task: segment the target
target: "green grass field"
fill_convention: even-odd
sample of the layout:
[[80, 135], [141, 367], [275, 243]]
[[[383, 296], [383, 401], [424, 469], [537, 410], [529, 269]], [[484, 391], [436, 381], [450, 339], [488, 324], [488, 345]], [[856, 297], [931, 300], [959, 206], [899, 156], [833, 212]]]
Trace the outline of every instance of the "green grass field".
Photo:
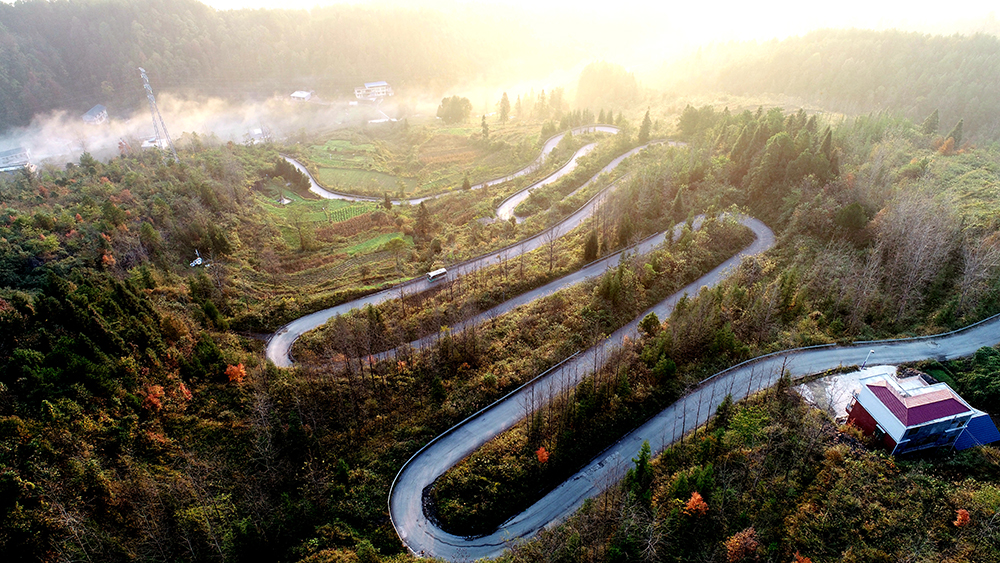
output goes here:
[[316, 175], [318, 182], [323, 185], [333, 189], [342, 189], [351, 193], [361, 193], [378, 196], [388, 191], [391, 195], [397, 194], [402, 183], [407, 194], [416, 187], [417, 181], [412, 178], [401, 178], [382, 173], [363, 170], [336, 168], [319, 168]]
[[307, 208], [303, 220], [313, 222], [327, 222], [327, 212], [330, 216], [330, 220], [335, 222], [346, 220], [358, 215], [372, 211], [378, 206], [374, 203], [352, 202], [340, 200], [307, 200], [287, 190], [284, 194], [285, 198], [292, 200], [289, 204], [283, 205], [270, 198], [260, 196], [259, 201], [262, 207], [272, 214], [282, 222], [286, 223], [290, 222], [292, 213], [298, 208]]
[[936, 156], [929, 167], [930, 172], [939, 177], [942, 185], [947, 186], [947, 191], [954, 199], [956, 208], [962, 216], [967, 226], [986, 228], [994, 223], [996, 216], [996, 205], [1000, 198], [1000, 166], [992, 159], [983, 157], [984, 152], [974, 151], [973, 152], [945, 157]]
[[310, 157], [320, 166], [326, 168], [360, 168], [367, 165], [375, 151], [374, 145], [368, 143], [360, 144], [355, 144], [350, 141], [339, 139], [332, 139], [321, 145], [313, 145], [309, 147]]
[[366, 253], [374, 251], [392, 239], [398, 237], [402, 238], [412, 245], [412, 237], [408, 236], [404, 236], [400, 231], [393, 233], [384, 233], [340, 250], [351, 256], [361, 253]]

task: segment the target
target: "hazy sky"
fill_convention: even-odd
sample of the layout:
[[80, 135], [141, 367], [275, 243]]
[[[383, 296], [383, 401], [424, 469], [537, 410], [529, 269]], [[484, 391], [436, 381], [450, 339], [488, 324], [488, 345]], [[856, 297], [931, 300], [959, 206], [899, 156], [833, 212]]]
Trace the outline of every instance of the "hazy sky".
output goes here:
[[562, 17], [572, 13], [585, 20], [611, 22], [618, 27], [628, 22], [645, 29], [658, 26], [662, 33], [670, 33], [687, 43], [702, 43], [711, 41], [780, 38], [824, 27], [894, 28], [931, 32], [978, 31], [977, 22], [990, 23], [985, 29], [995, 28], [996, 1], [971, 0], [958, 3], [935, 1], [841, 0], [837, 2], [809, 2], [802, 0], [718, 0], [698, 1], [654, 0], [640, 1], [630, 0], [611, 2], [606, 0], [358, 0], [201, 0], [207, 4], [220, 9], [257, 8], [310, 8], [318, 5], [349, 4], [368, 6], [426, 6], [447, 9], [456, 5], [481, 4], [501, 11], [504, 6], [525, 11], [549, 22], [562, 21]]

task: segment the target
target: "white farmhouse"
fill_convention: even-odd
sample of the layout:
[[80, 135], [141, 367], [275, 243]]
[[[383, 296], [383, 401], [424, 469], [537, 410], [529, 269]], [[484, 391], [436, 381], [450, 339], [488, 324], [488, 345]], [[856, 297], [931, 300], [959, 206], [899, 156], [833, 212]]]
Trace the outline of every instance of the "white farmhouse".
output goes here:
[[355, 88], [355, 95], [357, 99], [371, 100], [373, 101], [378, 98], [383, 98], [394, 94], [390, 85], [384, 81], [379, 81], [377, 82], [373, 82], [365, 83], [363, 87], [359, 87]]
[[108, 115], [106, 107], [100, 104], [97, 104], [82, 116], [83, 121], [88, 124], [95, 125], [106, 123], [108, 120]]
[[28, 150], [22, 147], [18, 147], [0, 152], [0, 172], [17, 170], [26, 167], [30, 167], [30, 155]]

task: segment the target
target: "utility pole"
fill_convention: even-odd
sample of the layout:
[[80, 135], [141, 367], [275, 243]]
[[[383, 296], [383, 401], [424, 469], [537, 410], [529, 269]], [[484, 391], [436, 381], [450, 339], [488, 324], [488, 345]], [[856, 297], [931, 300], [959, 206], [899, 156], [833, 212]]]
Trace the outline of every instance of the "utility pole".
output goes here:
[[154, 130], [156, 147], [161, 149], [165, 149], [164, 143], [169, 148], [175, 161], [179, 161], [177, 153], [156, 104], [153, 92], [145, 69], [138, 67], [142, 78], [149, 102]]

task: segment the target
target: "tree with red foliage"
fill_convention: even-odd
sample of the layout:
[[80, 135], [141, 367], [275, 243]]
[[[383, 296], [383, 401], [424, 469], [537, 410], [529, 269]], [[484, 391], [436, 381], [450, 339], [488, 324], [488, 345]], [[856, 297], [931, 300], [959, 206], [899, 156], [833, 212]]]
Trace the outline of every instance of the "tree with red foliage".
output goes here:
[[957, 509], [957, 517], [953, 524], [957, 527], [964, 527], [969, 524], [970, 520], [970, 516], [969, 512], [965, 509]]
[[225, 371], [225, 374], [231, 383], [242, 384], [243, 381], [246, 375], [246, 371], [243, 364], [241, 363], [237, 365], [228, 365]]
[[543, 464], [547, 462], [549, 458], [549, 454], [543, 445], [536, 451], [536, 455], [539, 463]]
[[702, 516], [708, 513], [709, 507], [699, 492], [694, 491], [685, 506], [684, 513], [690, 516]]
[[750, 527], [742, 531], [738, 532], [729, 538], [724, 543], [729, 563], [735, 563], [746, 560], [754, 555], [759, 546], [759, 542], [754, 527]]

